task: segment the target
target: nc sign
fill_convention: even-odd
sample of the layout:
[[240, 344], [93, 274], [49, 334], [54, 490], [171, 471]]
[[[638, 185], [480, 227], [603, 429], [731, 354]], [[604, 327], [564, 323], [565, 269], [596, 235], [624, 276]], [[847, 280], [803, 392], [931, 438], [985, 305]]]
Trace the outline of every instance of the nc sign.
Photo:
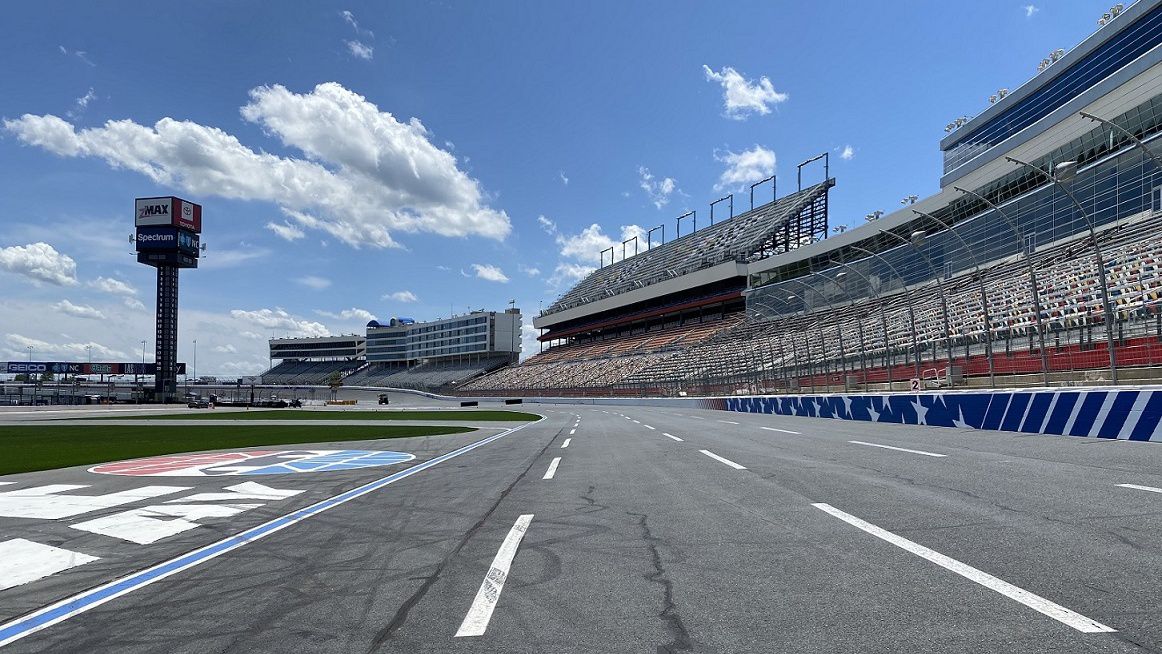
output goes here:
[[171, 226], [183, 228], [197, 233], [201, 232], [201, 206], [172, 196], [167, 197], [141, 198], [135, 199], [135, 223], [136, 227], [155, 226]]

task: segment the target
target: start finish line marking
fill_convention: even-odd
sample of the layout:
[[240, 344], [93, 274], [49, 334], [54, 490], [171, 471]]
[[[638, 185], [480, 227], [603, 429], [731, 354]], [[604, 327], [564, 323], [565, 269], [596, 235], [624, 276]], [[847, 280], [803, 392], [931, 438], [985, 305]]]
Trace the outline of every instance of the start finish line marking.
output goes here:
[[4, 646], [134, 591], [178, 573], [194, 567], [335, 507], [368, 494], [520, 430], [534, 422], [511, 428], [404, 470], [357, 487], [203, 547], [56, 602], [19, 618], [0, 624], [0, 647]]

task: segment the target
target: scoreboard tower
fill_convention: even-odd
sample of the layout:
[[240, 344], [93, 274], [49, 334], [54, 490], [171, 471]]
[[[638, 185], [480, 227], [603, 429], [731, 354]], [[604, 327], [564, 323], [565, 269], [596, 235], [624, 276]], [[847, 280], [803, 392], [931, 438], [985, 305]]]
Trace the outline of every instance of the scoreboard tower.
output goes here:
[[201, 248], [200, 240], [202, 206], [176, 197], [136, 198], [135, 203], [136, 248], [138, 261], [157, 269], [157, 290], [155, 355], [156, 367], [154, 395], [157, 402], [175, 401], [177, 392], [177, 350], [179, 269], [196, 268]]

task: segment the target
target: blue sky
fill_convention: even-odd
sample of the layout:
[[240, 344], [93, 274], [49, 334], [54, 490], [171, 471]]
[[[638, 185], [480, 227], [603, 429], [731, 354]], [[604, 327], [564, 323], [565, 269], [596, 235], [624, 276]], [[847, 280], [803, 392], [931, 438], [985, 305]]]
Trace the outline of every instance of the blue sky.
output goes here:
[[870, 210], [894, 210], [905, 195], [936, 192], [944, 124], [980, 112], [996, 89], [1019, 87], [1053, 48], [1070, 48], [1091, 33], [1108, 2], [1078, 2], [718, 3], [633, 2], [195, 3], [22, 3], [8, 7], [0, 31], [0, 246], [0, 358], [40, 360], [83, 360], [91, 346], [94, 360], [133, 360], [152, 350], [153, 269], [135, 263], [129, 243], [133, 197], [174, 194], [204, 205], [203, 268], [182, 274], [181, 358], [189, 361], [197, 338], [200, 374], [254, 374], [266, 367], [266, 339], [274, 335], [360, 332], [368, 316], [429, 319], [473, 308], [502, 309], [514, 298], [529, 318], [572, 284], [611, 242], [664, 222], [671, 236], [675, 217], [737, 189], [735, 208], [747, 206], [746, 187], [773, 169], [785, 190], [793, 189], [796, 163], [825, 150], [832, 154], [832, 224], [859, 225]]

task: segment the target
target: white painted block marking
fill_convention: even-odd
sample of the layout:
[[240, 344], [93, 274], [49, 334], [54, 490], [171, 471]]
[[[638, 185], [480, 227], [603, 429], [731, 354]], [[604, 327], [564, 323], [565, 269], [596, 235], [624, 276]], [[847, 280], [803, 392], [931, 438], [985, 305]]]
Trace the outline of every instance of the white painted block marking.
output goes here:
[[797, 435], [801, 435], [800, 432], [764, 426], [761, 429], [789, 434]]
[[567, 448], [571, 442], [571, 438], [566, 438], [562, 444], [561, 449]]
[[655, 428], [654, 427], [647, 424], [643, 424], [644, 427], [650, 430], [655, 430]]
[[942, 458], [948, 455], [904, 448], [867, 442], [862, 441], [850, 440], [849, 443], [880, 448], [911, 453], [932, 457]]
[[224, 490], [230, 492], [214, 493], [200, 493], [172, 500], [167, 500], [167, 504], [201, 501], [233, 501], [249, 499], [254, 500], [276, 501], [289, 498], [304, 492], [304, 490], [275, 489], [255, 482], [244, 482], [244, 483], [228, 486]]
[[857, 528], [916, 555], [1063, 623], [1083, 633], [1099, 633], [1112, 632], [1116, 630], [975, 568], [869, 523], [825, 503], [814, 503], [813, 506]]
[[62, 484], [35, 487], [0, 493], [0, 517], [47, 519], [51, 520], [71, 517], [98, 510], [110, 508], [159, 496], [189, 490], [191, 487], [165, 486], [148, 486], [97, 496], [75, 495], [61, 495], [65, 492], [87, 488], [89, 485], [75, 485]]
[[671, 434], [664, 432], [663, 431], [663, 435], [674, 440], [675, 441], [679, 442], [683, 442], [683, 439], [680, 438]]
[[1158, 488], [1147, 486], [1132, 484], [1118, 484], [1119, 488], [1120, 487], [1139, 490], [1157, 493], [1162, 493], [1162, 488]]
[[575, 434], [576, 430], [577, 429], [571, 429], [569, 433], [571, 435]]
[[700, 452], [709, 457], [738, 470], [744, 470], [747, 469], [743, 466], [730, 460], [715, 454], [707, 450], [700, 450]]
[[0, 590], [6, 589], [32, 582], [64, 570], [98, 560], [96, 557], [18, 538], [0, 542]]
[[525, 514], [520, 516], [507, 535], [492, 562], [491, 566], [482, 583], [469, 610], [454, 637], [479, 636], [485, 633], [500, 596], [519, 545], [533, 518], [534, 514]]
[[721, 423], [736, 425], [739, 425], [740, 423], [734, 421], [722, 420], [716, 420]]
[[555, 457], [551, 462], [546, 472], [543, 477], [544, 480], [549, 480], [553, 478], [559, 464], [561, 460], [561, 457]]
[[195, 521], [202, 519], [230, 517], [251, 509], [263, 506], [262, 504], [206, 504], [178, 505], [164, 504], [130, 510], [72, 525], [71, 528], [139, 544], [146, 545], [201, 526]]
[[636, 424], [641, 424], [640, 421], [636, 420], [631, 420]]

